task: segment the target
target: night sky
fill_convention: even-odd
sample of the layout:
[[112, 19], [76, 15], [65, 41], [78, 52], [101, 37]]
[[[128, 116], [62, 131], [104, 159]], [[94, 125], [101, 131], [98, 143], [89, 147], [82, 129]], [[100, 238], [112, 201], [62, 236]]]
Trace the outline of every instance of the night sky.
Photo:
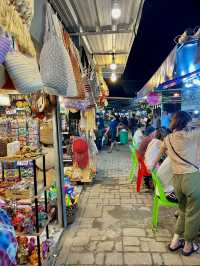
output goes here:
[[200, 26], [200, 0], [146, 0], [144, 4], [143, 11], [138, 32], [132, 47], [131, 53], [130, 53], [125, 71], [121, 81], [114, 86], [110, 86], [110, 96], [116, 96], [133, 97], [137, 91], [141, 89], [144, 84], [148, 81], [165, 59], [175, 45], [174, 40], [175, 37], [183, 33], [185, 29]]

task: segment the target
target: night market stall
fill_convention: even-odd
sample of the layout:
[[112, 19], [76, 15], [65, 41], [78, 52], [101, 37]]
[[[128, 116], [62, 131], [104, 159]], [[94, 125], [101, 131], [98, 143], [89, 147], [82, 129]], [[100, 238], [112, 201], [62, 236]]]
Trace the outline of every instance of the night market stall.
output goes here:
[[[44, 40], [41, 51], [35, 49], [29, 31], [32, 18], [34, 14], [34, 8], [33, 1], [24, 1], [23, 10], [20, 1], [8, 1], [0, 1], [0, 23], [1, 27], [0, 36], [0, 144], [0, 202], [1, 206], [0, 219], [1, 230], [9, 232], [9, 242], [12, 247], [12, 250], [6, 244], [2, 250], [3, 264], [14, 265], [18, 264], [41, 265], [47, 260], [50, 253], [61, 235], [64, 226], [74, 221], [80, 190], [73, 186], [71, 181], [77, 180], [81, 181], [86, 180], [91, 181], [96, 172], [96, 151], [94, 142], [95, 118], [96, 103], [103, 105], [108, 94], [106, 87], [100, 79], [93, 68], [83, 70], [80, 61], [79, 54], [72, 41], [49, 4], [47, 4]], [[73, 166], [70, 171], [68, 163]], [[38, 66], [38, 57], [40, 70]]]

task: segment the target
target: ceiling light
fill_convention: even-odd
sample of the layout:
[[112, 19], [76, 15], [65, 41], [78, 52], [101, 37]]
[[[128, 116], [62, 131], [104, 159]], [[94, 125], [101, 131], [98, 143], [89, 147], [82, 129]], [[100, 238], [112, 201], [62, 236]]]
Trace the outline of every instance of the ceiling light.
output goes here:
[[111, 12], [112, 18], [117, 20], [118, 19], [120, 18], [121, 14], [121, 9], [119, 5], [119, 2], [118, 4], [117, 2], [113, 4], [113, 7]]
[[199, 114], [199, 111], [198, 110], [194, 110], [193, 113], [195, 114]]
[[111, 75], [111, 78], [110, 78], [112, 82], [116, 82], [117, 81], [117, 77], [116, 73], [113, 72]]
[[116, 63], [113, 62], [110, 66], [111, 71], [112, 70], [116, 70], [117, 68], [117, 67]]
[[180, 94], [176, 92], [176, 93], [173, 94], [173, 97], [179, 97], [180, 95]]

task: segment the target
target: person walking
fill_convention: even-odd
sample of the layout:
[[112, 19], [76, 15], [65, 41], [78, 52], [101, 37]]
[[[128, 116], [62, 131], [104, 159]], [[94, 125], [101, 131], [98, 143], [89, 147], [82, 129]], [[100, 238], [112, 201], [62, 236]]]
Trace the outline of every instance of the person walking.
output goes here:
[[111, 153], [113, 149], [114, 145], [118, 144], [117, 143], [116, 141], [117, 135], [117, 131], [119, 123], [119, 117], [117, 115], [113, 114], [112, 114], [111, 118], [111, 122], [110, 122], [108, 130], [107, 130], [106, 134], [109, 134], [110, 136], [111, 141], [111, 145], [109, 151], [107, 152]]
[[[200, 174], [198, 164], [198, 144], [200, 140], [200, 122], [191, 123], [191, 118], [189, 114], [183, 111], [178, 111], [173, 117], [170, 126], [172, 133], [165, 138], [159, 154], [155, 162], [159, 161], [163, 153], [167, 153], [171, 161], [173, 177], [174, 192], [178, 200], [179, 208], [179, 213], [173, 238], [169, 246], [169, 251], [177, 251], [178, 249], [182, 249], [182, 255], [188, 256], [197, 251], [198, 251], [199, 247], [194, 241], [198, 234], [200, 227]], [[183, 233], [184, 235], [184, 240], [180, 238]], [[194, 129], [191, 127], [197, 127]]]
[[135, 114], [133, 112], [132, 117], [132, 119], [131, 117], [128, 124], [130, 131], [131, 129], [132, 136], [134, 136], [134, 134], [137, 129], [138, 123], [138, 119], [137, 119]]

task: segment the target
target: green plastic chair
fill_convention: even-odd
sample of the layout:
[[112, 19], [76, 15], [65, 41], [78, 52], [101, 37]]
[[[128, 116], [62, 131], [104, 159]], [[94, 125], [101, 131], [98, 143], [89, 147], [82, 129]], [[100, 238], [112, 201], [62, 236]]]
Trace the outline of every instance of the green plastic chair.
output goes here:
[[138, 160], [136, 154], [136, 147], [132, 146], [134, 145], [129, 145], [129, 146], [131, 153], [131, 158], [130, 156], [131, 160], [131, 168], [129, 176], [129, 179], [132, 183], [133, 179], [133, 178], [136, 172], [138, 165]]
[[[154, 191], [153, 206], [152, 219], [152, 223], [153, 229], [156, 229], [158, 224], [159, 208], [160, 206], [177, 207], [178, 207], [178, 203], [176, 203], [169, 201], [166, 197], [163, 186], [157, 175], [157, 174], [156, 170], [153, 170], [152, 173], [152, 178], [155, 190]], [[157, 190], [159, 193], [159, 197], [156, 193]]]
[[134, 138], [132, 138], [132, 145], [136, 150], [138, 148], [136, 143], [135, 142]]

